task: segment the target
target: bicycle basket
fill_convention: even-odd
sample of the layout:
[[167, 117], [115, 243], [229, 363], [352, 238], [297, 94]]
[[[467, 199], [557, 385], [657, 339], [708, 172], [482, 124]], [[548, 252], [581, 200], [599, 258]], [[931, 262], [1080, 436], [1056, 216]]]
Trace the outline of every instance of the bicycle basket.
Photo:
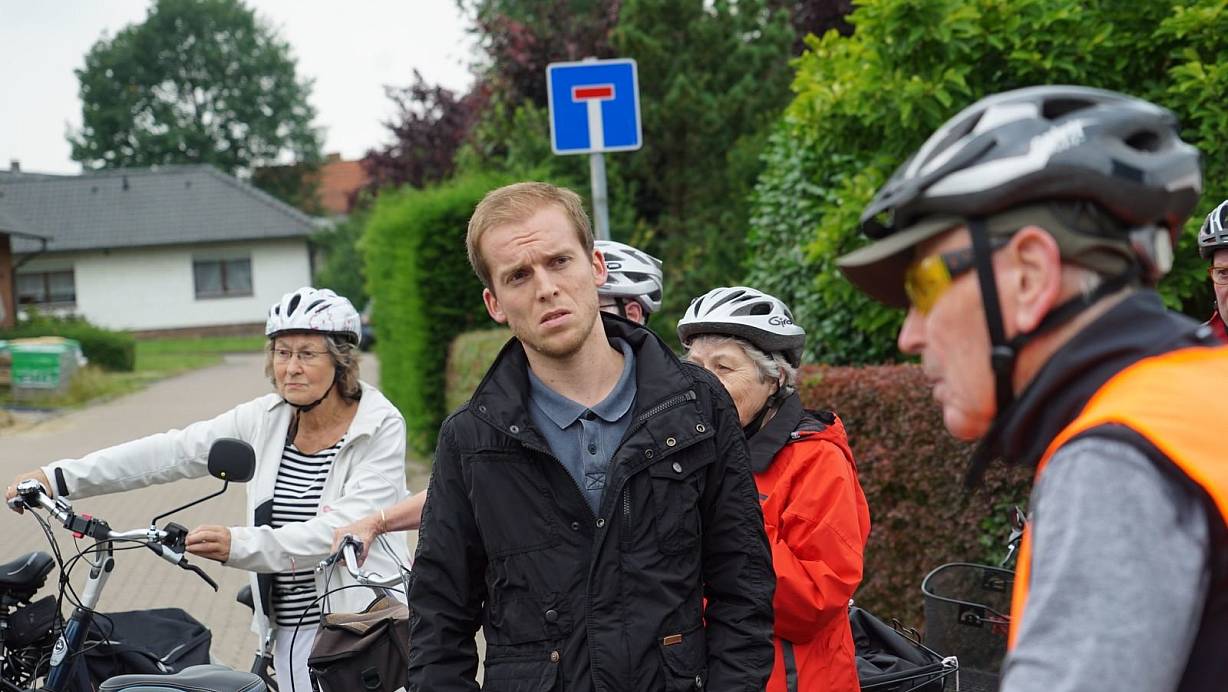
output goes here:
[[922, 582], [924, 602], [925, 630], [924, 643], [933, 650], [958, 657], [962, 677], [978, 677], [977, 673], [997, 674], [1005, 652], [1010, 619], [1010, 605], [1014, 576], [1012, 571], [990, 566], [968, 563], [949, 563], [940, 566], [929, 573]]
[[856, 653], [857, 672], [862, 692], [943, 692], [945, 677], [955, 672], [955, 662], [944, 658], [916, 641], [915, 632], [889, 625], [864, 609], [850, 605], [849, 616]]

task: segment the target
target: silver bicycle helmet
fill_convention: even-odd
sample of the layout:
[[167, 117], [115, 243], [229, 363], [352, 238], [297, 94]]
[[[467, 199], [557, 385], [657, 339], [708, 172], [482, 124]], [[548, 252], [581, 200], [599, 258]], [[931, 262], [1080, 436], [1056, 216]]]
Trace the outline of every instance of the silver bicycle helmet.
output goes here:
[[663, 287], [662, 265], [661, 261], [635, 248], [618, 242], [606, 240], [595, 241], [595, 248], [601, 251], [605, 259], [608, 271], [607, 281], [598, 289], [599, 295], [618, 298], [636, 299], [648, 313], [656, 312], [661, 306]]
[[1228, 249], [1228, 229], [1225, 224], [1228, 220], [1228, 199], [1218, 205], [1213, 211], [1208, 214], [1201, 227], [1198, 237], [1198, 245], [1200, 256], [1205, 259], [1209, 259], [1217, 250]]
[[291, 332], [314, 332], [336, 335], [357, 344], [361, 339], [361, 321], [358, 313], [348, 299], [337, 295], [332, 290], [304, 287], [287, 294], [270, 308], [266, 324], [265, 333], [268, 338], [273, 338], [281, 334]]
[[795, 323], [788, 307], [777, 298], [752, 288], [738, 286], [716, 288], [693, 300], [677, 326], [679, 339], [686, 346], [697, 335], [711, 334], [741, 337], [766, 353], [782, 353], [792, 366], [799, 367], [805, 339], [805, 331]]
[[861, 216], [861, 231], [877, 242], [841, 258], [838, 265], [855, 285], [879, 300], [898, 306], [902, 301], [902, 275], [915, 245], [971, 218], [985, 217], [1029, 203], [1068, 200], [1092, 202], [1122, 225], [1105, 229], [1104, 241], [1139, 255], [1146, 245], [1132, 245], [1130, 234], [1141, 226], [1167, 229], [1171, 248], [1199, 198], [1202, 186], [1198, 151], [1179, 137], [1173, 112], [1146, 101], [1115, 92], [1076, 86], [1039, 86], [1005, 92], [982, 99], [946, 122], [900, 167], [874, 197]]

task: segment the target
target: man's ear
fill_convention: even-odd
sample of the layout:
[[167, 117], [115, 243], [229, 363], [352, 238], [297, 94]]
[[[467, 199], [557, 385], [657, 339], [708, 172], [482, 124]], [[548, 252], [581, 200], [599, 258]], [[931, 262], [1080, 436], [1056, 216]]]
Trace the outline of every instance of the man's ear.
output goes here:
[[645, 324], [647, 320], [647, 316], [644, 312], [643, 306], [636, 299], [626, 299], [624, 303], [624, 308], [627, 318], [632, 321], [641, 324]]
[[599, 287], [605, 283], [608, 277], [608, 271], [603, 254], [600, 250], [594, 249], [591, 258], [595, 282], [595, 285]]
[[496, 322], [500, 324], [507, 324], [507, 316], [502, 310], [496, 295], [488, 288], [483, 289], [483, 301], [490, 317]]
[[1020, 333], [1033, 331], [1062, 299], [1062, 266], [1060, 249], [1055, 238], [1042, 228], [1035, 226], [1026, 226], [1014, 235], [1010, 243], [1010, 257], [1015, 269], [1009, 274], [1014, 294], [1013, 303], [1015, 327]]

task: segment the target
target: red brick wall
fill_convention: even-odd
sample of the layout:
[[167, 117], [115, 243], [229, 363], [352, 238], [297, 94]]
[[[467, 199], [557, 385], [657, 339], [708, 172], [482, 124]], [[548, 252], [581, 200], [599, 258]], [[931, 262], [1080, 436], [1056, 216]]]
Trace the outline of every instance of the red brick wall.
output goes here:
[[0, 233], [0, 327], [7, 328], [14, 326], [16, 310], [14, 291], [15, 291], [15, 284], [12, 266], [12, 256], [10, 238], [8, 234]]

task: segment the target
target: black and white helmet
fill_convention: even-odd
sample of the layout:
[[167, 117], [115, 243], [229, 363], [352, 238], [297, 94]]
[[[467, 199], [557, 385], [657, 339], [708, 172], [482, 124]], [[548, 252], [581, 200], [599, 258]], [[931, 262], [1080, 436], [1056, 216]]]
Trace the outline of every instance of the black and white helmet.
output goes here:
[[795, 323], [788, 307], [777, 298], [752, 288], [738, 286], [716, 288], [693, 300], [676, 327], [680, 341], [687, 346], [695, 336], [710, 334], [741, 337], [766, 353], [782, 353], [792, 366], [799, 367], [805, 340], [805, 331]]
[[871, 238], [882, 238], [933, 213], [961, 217], [985, 216], [1029, 202], [1067, 199], [1092, 201], [1129, 227], [1160, 226], [1169, 229], [1173, 240], [1198, 201], [1202, 186], [1198, 151], [1178, 136], [1176, 117], [1171, 111], [1146, 101], [1115, 92], [1078, 86], [1039, 86], [1010, 91], [984, 98], [952, 118], [898, 169], [862, 214], [862, 228]]
[[304, 287], [287, 294], [270, 308], [266, 324], [265, 334], [269, 339], [290, 332], [313, 332], [336, 335], [357, 344], [361, 339], [361, 321], [358, 313], [348, 299], [337, 295], [332, 290]]
[[1218, 205], [1213, 211], [1209, 213], [1201, 227], [1198, 237], [1198, 245], [1200, 256], [1205, 259], [1209, 259], [1216, 251], [1228, 248], [1228, 199]]
[[648, 313], [656, 312], [661, 306], [663, 288], [662, 265], [661, 261], [635, 248], [618, 242], [606, 240], [597, 240], [594, 247], [603, 253], [608, 270], [607, 281], [597, 290], [600, 295], [610, 297], [636, 299]]

